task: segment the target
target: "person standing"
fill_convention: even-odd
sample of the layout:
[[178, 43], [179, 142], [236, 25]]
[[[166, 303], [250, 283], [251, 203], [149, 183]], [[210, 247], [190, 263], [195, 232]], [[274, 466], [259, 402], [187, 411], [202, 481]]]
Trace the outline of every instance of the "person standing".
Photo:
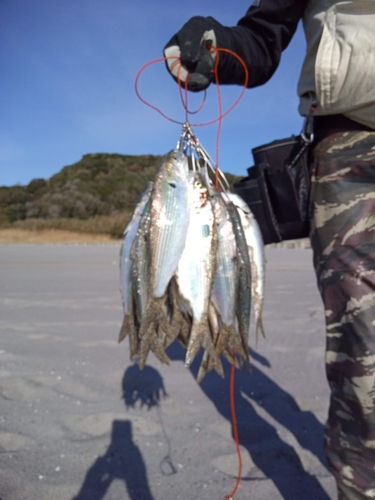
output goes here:
[[[325, 451], [330, 469], [336, 479], [339, 500], [362, 500], [375, 497], [375, 0], [350, 0], [343, 2], [331, 0], [255, 0], [236, 27], [225, 27], [211, 17], [192, 17], [164, 48], [165, 57], [178, 56], [182, 64], [179, 75], [175, 59], [167, 59], [167, 66], [173, 77], [187, 83], [189, 90], [197, 92], [206, 89], [214, 80], [215, 53], [210, 47], [226, 48], [237, 53], [244, 60], [249, 72], [248, 88], [265, 84], [276, 70], [283, 50], [287, 47], [296, 30], [298, 22], [302, 20], [307, 42], [307, 49], [298, 84], [299, 113], [306, 117], [312, 104], [317, 103], [314, 121], [315, 138], [310, 155], [311, 182], [310, 203], [311, 242], [318, 286], [324, 304], [326, 324], [326, 371], [331, 393], [328, 419], [325, 430]], [[219, 83], [243, 85], [245, 76], [241, 64], [230, 54], [220, 53], [218, 68]]]

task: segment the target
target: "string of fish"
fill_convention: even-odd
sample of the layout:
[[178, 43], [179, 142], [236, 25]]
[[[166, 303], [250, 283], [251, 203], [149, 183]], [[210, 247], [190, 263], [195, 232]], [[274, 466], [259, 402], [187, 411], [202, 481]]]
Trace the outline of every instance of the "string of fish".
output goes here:
[[154, 181], [147, 184], [139, 196], [128, 225], [125, 230], [120, 256], [120, 278], [124, 312], [124, 318], [119, 337], [119, 343], [128, 335], [131, 360], [138, 361], [139, 367], [143, 369], [150, 351], [162, 362], [170, 364], [165, 349], [176, 339], [186, 348], [185, 366], [189, 367], [202, 347], [204, 352], [197, 378], [198, 382], [212, 369], [224, 378], [221, 355], [238, 368], [249, 363], [248, 342], [252, 302], [254, 310], [256, 337], [259, 331], [264, 335], [262, 316], [264, 289], [264, 248], [258, 224], [246, 203], [237, 195], [229, 191], [229, 184], [221, 171], [217, 182], [212, 181], [216, 170], [215, 163], [194, 134], [189, 123], [185, 123], [175, 149], [164, 156], [158, 168]]

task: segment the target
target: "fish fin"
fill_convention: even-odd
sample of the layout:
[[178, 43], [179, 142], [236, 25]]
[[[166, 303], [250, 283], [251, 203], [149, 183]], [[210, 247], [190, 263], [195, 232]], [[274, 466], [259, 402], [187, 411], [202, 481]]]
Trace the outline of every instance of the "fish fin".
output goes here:
[[183, 315], [183, 320], [180, 325], [180, 329], [177, 338], [185, 349], [187, 349], [188, 348], [189, 340], [191, 334], [192, 326], [192, 322], [191, 317], [187, 315], [188, 316]]
[[235, 361], [235, 356], [232, 354], [234, 350], [240, 359], [239, 366], [242, 367], [245, 360], [249, 366], [250, 363], [247, 345], [245, 349], [242, 343], [236, 330], [236, 328], [233, 324], [228, 326], [223, 323], [221, 326], [220, 331], [215, 348], [218, 355], [223, 354], [229, 362], [237, 367], [239, 363]]
[[242, 348], [241, 351], [238, 351], [240, 356], [240, 368], [242, 368], [244, 362], [246, 361], [247, 365], [250, 366], [249, 350], [248, 343], [248, 335], [243, 335], [240, 330], [239, 335], [239, 342]]
[[205, 352], [197, 376], [197, 382], [200, 383], [206, 373], [207, 373], [213, 369], [223, 378], [225, 376], [222, 364], [220, 358], [218, 357], [213, 358], [206, 350]]
[[188, 338], [187, 338], [180, 332], [178, 336], [177, 335], [177, 339], [184, 348], [187, 349], [188, 345]]
[[127, 316], [125, 316], [119, 333], [118, 339], [118, 343], [120, 343], [125, 339], [128, 334], [129, 325], [127, 323]]
[[[204, 375], [213, 369], [224, 379], [224, 372], [222, 364], [219, 356], [215, 356], [215, 361], [209, 354], [207, 350], [204, 353], [200, 368], [198, 372], [197, 379], [198, 384], [203, 379]], [[211, 333], [214, 346], [214, 348], [217, 344], [220, 333], [219, 318], [216, 312], [214, 305], [210, 302], [208, 309], [208, 321], [210, 328]]]
[[258, 317], [256, 323], [256, 347], [258, 344], [259, 334], [259, 330], [264, 338], [266, 338], [263, 324], [262, 319], [261, 317]]
[[239, 361], [240, 367], [241, 369], [245, 360], [247, 364], [250, 365], [248, 346], [244, 347], [238, 335], [236, 334], [230, 338], [229, 345], [230, 349], [236, 353], [239, 357], [240, 359]]
[[165, 347], [168, 347], [177, 337], [181, 342], [181, 337], [186, 341], [182, 341], [182, 343], [186, 349], [187, 346], [191, 328], [191, 322], [187, 316], [180, 310], [179, 303], [180, 296], [179, 298], [178, 286], [175, 279], [173, 278], [170, 283], [168, 293], [168, 297], [170, 305], [171, 314], [169, 328], [168, 332], [165, 337]]
[[119, 343], [126, 338], [127, 335], [129, 335], [130, 359], [132, 360], [138, 355], [139, 351], [139, 343], [137, 334], [134, 322], [134, 319], [133, 315], [125, 315], [119, 334], [118, 341]]
[[223, 323], [222, 323], [220, 327], [220, 329], [215, 346], [215, 348], [217, 355], [221, 355], [227, 347], [232, 347], [229, 345], [231, 338], [235, 338], [237, 334], [235, 328], [233, 324], [228, 326]]
[[163, 363], [169, 365], [169, 359], [165, 352], [163, 347], [154, 329], [151, 326], [150, 328], [144, 337], [142, 337], [140, 344], [140, 352], [138, 364], [141, 370], [145, 366], [148, 354], [151, 350], [156, 357]]
[[218, 358], [212, 341], [210, 329], [207, 315], [203, 315], [202, 319], [197, 323], [193, 321], [189, 342], [185, 359], [185, 366], [189, 367], [194, 359], [198, 353], [201, 347], [204, 347], [214, 358]]
[[237, 358], [233, 352], [228, 348], [224, 350], [222, 354], [227, 360], [230, 364], [234, 364], [234, 366], [238, 369], [240, 368], [240, 364]]
[[159, 337], [160, 335], [164, 336], [167, 332], [165, 332], [165, 327], [168, 331], [169, 327], [164, 311], [162, 309], [164, 299], [149, 299], [145, 320], [142, 323], [139, 332], [140, 343], [139, 354], [139, 367], [142, 369], [145, 365], [148, 354], [151, 350], [159, 360], [163, 363], [169, 364], [169, 359], [165, 352], [162, 344], [164, 339]]
[[171, 334], [166, 338], [165, 345], [167, 347], [177, 338], [186, 350], [187, 349], [191, 330], [191, 321], [181, 313], [180, 321], [171, 326]]
[[197, 376], [197, 383], [199, 384], [208, 370], [209, 355], [207, 351], [205, 351]]

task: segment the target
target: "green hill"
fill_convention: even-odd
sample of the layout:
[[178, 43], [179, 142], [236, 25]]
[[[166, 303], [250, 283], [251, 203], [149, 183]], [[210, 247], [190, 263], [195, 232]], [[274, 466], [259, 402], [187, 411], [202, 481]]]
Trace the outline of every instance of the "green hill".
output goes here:
[[[55, 228], [91, 232], [108, 233], [114, 236], [120, 236], [129, 219], [131, 211], [139, 193], [147, 181], [154, 179], [161, 156], [147, 155], [138, 156], [99, 153], [84, 155], [80, 161], [64, 168], [48, 180], [34, 179], [26, 186], [0, 187], [0, 226], [33, 229]], [[225, 174], [232, 185], [238, 178], [230, 174]]]

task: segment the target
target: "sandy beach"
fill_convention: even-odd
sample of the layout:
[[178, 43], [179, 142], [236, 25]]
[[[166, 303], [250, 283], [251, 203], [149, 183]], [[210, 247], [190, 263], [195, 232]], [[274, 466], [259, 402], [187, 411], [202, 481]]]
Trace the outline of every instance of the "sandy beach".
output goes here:
[[[162, 365], [151, 354], [143, 372], [130, 362], [127, 341], [119, 345], [116, 341], [123, 316], [119, 288], [119, 243], [109, 245], [29, 244], [6, 244], [0, 246], [0, 500], [221, 500], [233, 490], [237, 473], [237, 457], [232, 434], [229, 398], [229, 364], [225, 364], [226, 379], [211, 373], [198, 385], [195, 380], [200, 359], [188, 370], [183, 367], [184, 350], [177, 342], [168, 349], [171, 366]], [[310, 250], [268, 249], [267, 254], [266, 299], [264, 317], [266, 336], [255, 346], [254, 329], [250, 337], [252, 373], [247, 369], [236, 371], [235, 396], [243, 463], [242, 478], [235, 500], [334, 500], [336, 496], [334, 481], [327, 468], [323, 452], [323, 429], [328, 407], [328, 388], [324, 371], [324, 331], [323, 308], [317, 291]]]

